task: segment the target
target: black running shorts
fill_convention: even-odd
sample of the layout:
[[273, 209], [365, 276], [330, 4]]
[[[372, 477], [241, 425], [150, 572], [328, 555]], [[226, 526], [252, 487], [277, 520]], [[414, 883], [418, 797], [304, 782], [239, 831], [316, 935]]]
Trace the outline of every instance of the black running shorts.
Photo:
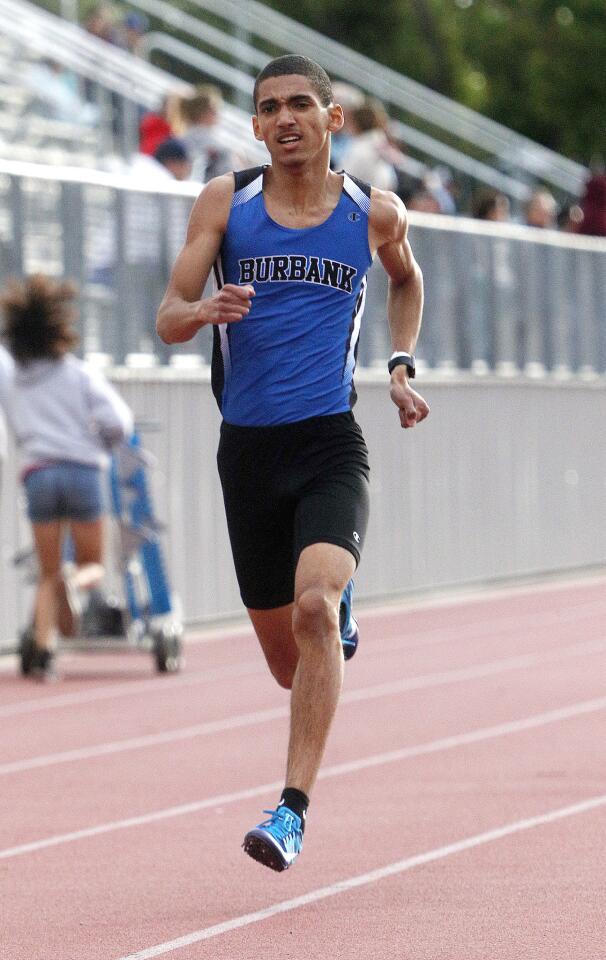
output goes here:
[[361, 430], [350, 411], [287, 424], [263, 427], [243, 427], [223, 422], [217, 458], [236, 573], [243, 602], [250, 609], [270, 609], [291, 603], [294, 598], [295, 570], [301, 551], [309, 545], [322, 542], [338, 545], [350, 551], [358, 564], [367, 527], [369, 504], [368, 482], [369, 472], [367, 449]]

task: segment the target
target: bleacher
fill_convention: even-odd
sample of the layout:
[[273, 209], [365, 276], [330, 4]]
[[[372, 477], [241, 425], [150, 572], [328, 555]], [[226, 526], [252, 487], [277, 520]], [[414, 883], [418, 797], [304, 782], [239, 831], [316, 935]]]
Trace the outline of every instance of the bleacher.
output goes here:
[[[393, 119], [393, 133], [404, 141], [411, 159], [426, 165], [448, 164], [461, 188], [468, 192], [482, 183], [503, 191], [517, 204], [527, 197], [530, 185], [540, 180], [562, 195], [578, 196], [588, 173], [584, 167], [377, 63], [253, 0], [242, 5], [232, 0], [192, 0], [196, 17], [163, 0], [134, 0], [128, 5], [152, 17], [161, 28], [152, 30], [143, 38], [142, 51], [146, 60], [98, 40], [73, 23], [67, 22], [26, 0], [0, 0], [6, 43], [20, 43], [20, 56], [31, 58], [51, 56], [93, 88], [100, 111], [100, 144], [93, 166], [104, 165], [106, 153], [127, 154], [136, 148], [138, 109], [156, 108], [165, 94], [190, 85], [176, 78], [186, 71], [221, 87], [228, 102], [221, 131], [227, 145], [246, 145], [253, 153], [258, 150], [250, 130], [250, 112], [253, 77], [270, 56], [295, 50], [319, 59], [335, 79], [345, 80], [383, 101]], [[57, 14], [64, 6], [56, 0]]]
[[[0, 52], [0, 82], [9, 92], [0, 101], [0, 158], [43, 163], [60, 163], [104, 170], [122, 169], [138, 147], [138, 124], [142, 111], [157, 108], [166, 95], [191, 91], [191, 85], [127, 52], [97, 39], [76, 25], [68, 23], [24, 0], [0, 0], [0, 13], [6, 24]], [[29, 69], [50, 57], [77, 78], [82, 92], [87, 87], [88, 97], [98, 114], [97, 123], [88, 125], [52, 120], [47, 103], [27, 88], [26, 77]], [[219, 126], [219, 134], [227, 147], [243, 152], [253, 161], [266, 158], [265, 150], [253, 139], [249, 114], [227, 102]]]
[[28, 72], [37, 66], [42, 58], [35, 50], [5, 35], [0, 37], [0, 157], [35, 163], [39, 162], [74, 165], [90, 168], [98, 164], [101, 133], [100, 129], [49, 115], [49, 103], [28, 84]]

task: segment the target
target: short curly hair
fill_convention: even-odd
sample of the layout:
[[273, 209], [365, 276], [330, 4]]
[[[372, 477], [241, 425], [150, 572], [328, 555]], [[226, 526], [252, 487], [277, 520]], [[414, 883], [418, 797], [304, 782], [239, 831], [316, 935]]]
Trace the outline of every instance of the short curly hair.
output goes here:
[[73, 326], [76, 318], [75, 301], [78, 294], [77, 286], [69, 280], [57, 280], [40, 272], [22, 280], [12, 279], [8, 281], [5, 292], [0, 297], [3, 319], [3, 335], [9, 350], [18, 364], [25, 365], [37, 359], [57, 359], [73, 349], [79, 341], [79, 337]]
[[327, 73], [319, 64], [307, 57], [289, 54], [276, 58], [271, 61], [260, 71], [255, 80], [253, 94], [253, 98], [256, 110], [260, 85], [266, 78], [290, 75], [300, 75], [307, 78], [317, 94], [323, 106], [328, 107], [333, 101], [333, 95], [331, 81]]

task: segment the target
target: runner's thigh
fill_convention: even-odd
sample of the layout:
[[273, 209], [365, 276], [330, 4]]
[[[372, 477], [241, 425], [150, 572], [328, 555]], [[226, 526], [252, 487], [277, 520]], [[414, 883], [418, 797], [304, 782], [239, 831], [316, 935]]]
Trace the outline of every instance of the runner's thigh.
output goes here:
[[222, 488], [228, 529], [236, 573], [242, 599], [246, 607], [261, 610], [284, 606], [292, 601], [294, 593], [293, 534], [295, 501], [281, 489], [279, 471], [280, 457], [270, 450], [266, 442], [265, 432], [223, 424], [217, 459]]

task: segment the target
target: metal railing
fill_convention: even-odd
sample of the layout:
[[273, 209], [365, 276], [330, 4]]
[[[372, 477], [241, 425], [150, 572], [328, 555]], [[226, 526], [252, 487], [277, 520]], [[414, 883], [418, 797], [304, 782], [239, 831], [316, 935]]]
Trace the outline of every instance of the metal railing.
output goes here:
[[[410, 233], [413, 248], [425, 275], [426, 296], [424, 323], [418, 354], [427, 367], [443, 370], [466, 369], [501, 372], [603, 374], [606, 368], [606, 240], [515, 226], [411, 212]], [[193, 341], [168, 351], [155, 336], [155, 316], [173, 261], [183, 241], [191, 206], [199, 188], [191, 183], [134, 184], [131, 178], [0, 160], [0, 281], [11, 273], [24, 274], [38, 270], [77, 278], [83, 291], [82, 338], [84, 352], [107, 354], [118, 364], [133, 356], [153, 364], [184, 353], [206, 363], [210, 357], [210, 335], [206, 329]], [[390, 349], [385, 318], [386, 277], [379, 265], [370, 270], [366, 313], [359, 350], [360, 365], [382, 364]]]

